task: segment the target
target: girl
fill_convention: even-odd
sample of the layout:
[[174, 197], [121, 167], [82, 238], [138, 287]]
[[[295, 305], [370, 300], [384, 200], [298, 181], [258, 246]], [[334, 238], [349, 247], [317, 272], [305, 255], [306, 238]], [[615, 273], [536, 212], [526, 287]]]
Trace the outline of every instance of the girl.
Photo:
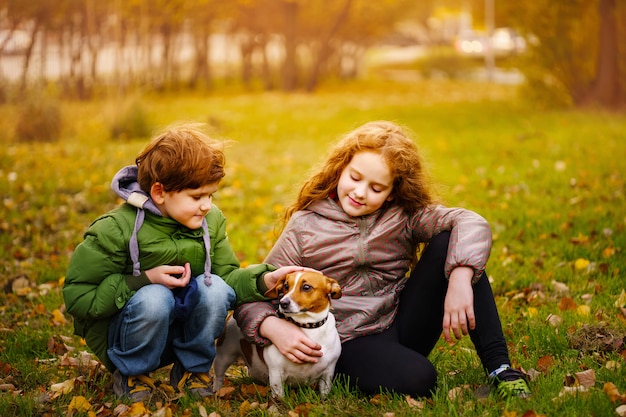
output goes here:
[[[347, 134], [331, 151], [327, 161], [303, 184], [295, 203], [286, 210], [282, 234], [265, 261], [275, 266], [298, 265], [316, 269], [337, 280], [341, 284], [343, 297], [332, 302], [343, 349], [335, 371], [366, 394], [374, 394], [384, 390], [417, 396], [430, 396], [436, 385], [436, 370], [427, 358], [442, 333], [448, 343], [469, 333], [484, 368], [502, 396], [528, 396], [530, 392], [524, 374], [512, 368], [490, 284], [484, 271], [491, 249], [491, 233], [488, 223], [476, 213], [461, 208], [447, 208], [436, 203], [416, 146], [400, 127], [390, 122], [378, 121], [368, 123]], [[265, 302], [243, 304], [236, 312], [236, 319], [248, 338], [259, 345], [274, 343], [285, 356], [296, 363], [315, 362], [321, 356], [320, 347], [310, 340], [294, 325], [277, 317], [272, 304]], [[427, 243], [426, 248], [417, 257], [420, 247]]]

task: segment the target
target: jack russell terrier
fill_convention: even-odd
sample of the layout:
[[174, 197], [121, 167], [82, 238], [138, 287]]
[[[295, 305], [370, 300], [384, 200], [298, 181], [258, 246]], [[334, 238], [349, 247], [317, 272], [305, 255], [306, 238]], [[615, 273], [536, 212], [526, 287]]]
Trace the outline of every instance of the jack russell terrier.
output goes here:
[[341, 298], [341, 289], [337, 281], [318, 272], [298, 271], [287, 275], [265, 294], [272, 299], [280, 296], [278, 310], [279, 316], [301, 327], [307, 336], [321, 345], [323, 354], [316, 363], [296, 364], [281, 354], [274, 344], [263, 347], [254, 345], [245, 340], [233, 317], [228, 318], [223, 336], [216, 342], [216, 356], [214, 362], [215, 379], [213, 388], [216, 392], [222, 387], [225, 373], [228, 367], [238, 359], [243, 358], [251, 378], [270, 385], [273, 396], [282, 399], [284, 395], [283, 382], [292, 385], [318, 383], [320, 395], [323, 399], [330, 391], [336, 363], [341, 353], [341, 345], [331, 308], [331, 299]]

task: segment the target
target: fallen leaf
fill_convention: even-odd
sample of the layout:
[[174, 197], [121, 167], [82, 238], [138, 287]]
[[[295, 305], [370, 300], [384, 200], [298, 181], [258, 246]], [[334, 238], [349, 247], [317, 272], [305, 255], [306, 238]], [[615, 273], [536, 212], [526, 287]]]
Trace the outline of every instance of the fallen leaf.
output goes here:
[[79, 412], [91, 410], [91, 405], [84, 396], [76, 396], [74, 397], [73, 397], [68, 407], [68, 411], [75, 410]]
[[555, 292], [562, 294], [568, 293], [569, 291], [569, 287], [565, 284], [564, 283], [553, 280], [552, 283], [553, 288]]
[[54, 393], [53, 398], [55, 398], [62, 394], [67, 394], [71, 392], [73, 390], [74, 386], [75, 379], [69, 379], [59, 383], [53, 384], [50, 388], [50, 390]]
[[546, 320], [550, 325], [554, 327], [558, 327], [562, 322], [562, 318], [560, 316], [552, 314], [549, 314]]
[[245, 384], [241, 386], [241, 393], [244, 395], [250, 396], [255, 395], [259, 395], [264, 397], [267, 396], [268, 391], [268, 387], [264, 385], [250, 384]]
[[626, 307], [626, 292], [623, 288], [620, 295], [618, 298], [615, 303], [614, 302], [615, 307], [622, 308]]
[[462, 397], [463, 392], [467, 390], [469, 387], [469, 385], [462, 385], [464, 386], [459, 386], [455, 387], [448, 391], [448, 392], [447, 396], [450, 401], [454, 401]]
[[611, 402], [621, 401], [625, 401], [626, 400], [626, 396], [621, 395], [618, 390], [616, 386], [611, 382], [606, 382], [603, 387], [603, 390], [608, 397]]
[[229, 397], [236, 391], [235, 387], [230, 386], [226, 386], [219, 389], [215, 394], [218, 398], [226, 399], [224, 398]]
[[245, 416], [250, 410], [250, 403], [247, 399], [240, 404], [239, 411], [239, 415], [241, 416]]
[[587, 305], [579, 305], [576, 310], [578, 315], [583, 316], [587, 316], [590, 314], [591, 310], [589, 306]]
[[595, 385], [596, 381], [596, 375], [594, 370], [593, 369], [589, 369], [587, 370], [575, 373], [576, 378], [580, 385], [584, 386], [588, 388], [592, 387]]
[[554, 360], [552, 356], [548, 355], [549, 356], [544, 356], [538, 359], [537, 363], [537, 367], [539, 371], [544, 372], [546, 371], [554, 365]]
[[616, 408], [616, 412], [619, 417], [626, 417], [626, 404], [624, 405], [622, 405]]
[[604, 258], [608, 258], [612, 257], [615, 253], [615, 249], [612, 247], [608, 247], [603, 250], [602, 255]]
[[54, 325], [65, 325], [67, 322], [67, 320], [63, 314], [59, 309], [55, 309], [54, 311], [53, 309], [52, 316], [53, 316], [52, 321]]
[[118, 416], [123, 415], [128, 412], [129, 407], [128, 405], [121, 403], [123, 404], [119, 404], [114, 408], [113, 412], [113, 416]]
[[561, 299], [558, 306], [559, 310], [563, 311], [570, 310], [574, 310], [578, 307], [577, 306], [576, 302], [570, 297], [564, 296], [566, 297], [561, 298]]
[[132, 403], [128, 411], [128, 417], [141, 417], [145, 414], [149, 414], [149, 410], [147, 410], [143, 402], [136, 402]]
[[577, 270], [583, 270], [587, 268], [590, 264], [590, 261], [586, 259], [582, 258], [578, 258], [574, 263], [574, 268]]
[[422, 401], [418, 401], [410, 396], [411, 395], [406, 395], [405, 397], [405, 401], [406, 401], [410, 408], [421, 410], [425, 407], [425, 403]]

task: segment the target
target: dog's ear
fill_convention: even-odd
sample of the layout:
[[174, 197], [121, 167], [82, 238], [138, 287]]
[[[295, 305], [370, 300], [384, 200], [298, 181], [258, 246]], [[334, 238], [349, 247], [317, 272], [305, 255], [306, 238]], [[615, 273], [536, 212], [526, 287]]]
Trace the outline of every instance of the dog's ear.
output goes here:
[[272, 299], [277, 298], [282, 291], [283, 289], [284, 284], [287, 278], [287, 276], [285, 276], [280, 279], [277, 282], [273, 287], [264, 293], [265, 296]]
[[337, 299], [341, 298], [342, 294], [341, 288], [337, 281], [331, 278], [327, 278], [327, 287], [329, 296], [333, 299]]

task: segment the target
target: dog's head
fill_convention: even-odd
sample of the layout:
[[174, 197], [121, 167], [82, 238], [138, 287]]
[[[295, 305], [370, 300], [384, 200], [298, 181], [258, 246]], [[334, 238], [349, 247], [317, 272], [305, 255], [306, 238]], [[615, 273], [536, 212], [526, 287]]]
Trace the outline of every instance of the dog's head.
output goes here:
[[337, 281], [320, 273], [309, 271], [299, 271], [291, 273], [280, 279], [274, 287], [266, 292], [265, 295], [271, 298], [278, 298], [280, 295], [279, 306], [280, 310], [284, 313], [301, 313], [305, 312], [318, 313], [327, 311], [331, 306], [331, 299], [339, 299], [342, 295], [341, 288]]

